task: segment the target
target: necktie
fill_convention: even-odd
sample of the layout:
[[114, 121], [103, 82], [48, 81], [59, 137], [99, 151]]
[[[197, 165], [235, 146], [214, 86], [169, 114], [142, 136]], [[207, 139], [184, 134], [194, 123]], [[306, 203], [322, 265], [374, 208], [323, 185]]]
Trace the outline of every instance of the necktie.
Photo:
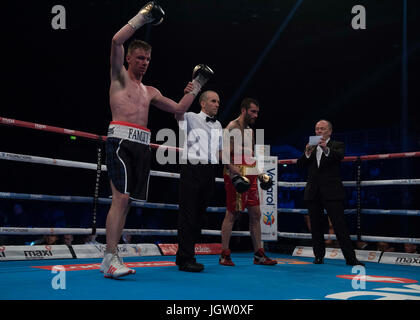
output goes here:
[[320, 146], [317, 146], [317, 151], [316, 151], [317, 153], [316, 154], [318, 167], [320, 166], [320, 162], [323, 150], [322, 149]]
[[209, 117], [207, 115], [206, 120], [206, 122], [210, 122], [209, 121], [214, 123], [216, 120], [215, 118]]

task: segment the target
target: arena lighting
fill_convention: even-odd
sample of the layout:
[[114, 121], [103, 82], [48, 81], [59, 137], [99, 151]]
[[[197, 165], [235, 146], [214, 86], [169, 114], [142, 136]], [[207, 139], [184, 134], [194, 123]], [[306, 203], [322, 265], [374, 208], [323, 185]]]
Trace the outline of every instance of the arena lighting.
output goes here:
[[234, 94], [231, 98], [226, 105], [226, 107], [220, 117], [222, 121], [228, 116], [229, 116], [229, 112], [232, 107], [237, 101], [242, 94], [244, 90], [248, 83], [254, 75], [271, 49], [274, 45], [292, 18], [303, 1], [304, 0], [299, 0], [294, 6], [279, 28], [276, 32], [271, 40], [265, 48], [261, 54], [257, 61]]

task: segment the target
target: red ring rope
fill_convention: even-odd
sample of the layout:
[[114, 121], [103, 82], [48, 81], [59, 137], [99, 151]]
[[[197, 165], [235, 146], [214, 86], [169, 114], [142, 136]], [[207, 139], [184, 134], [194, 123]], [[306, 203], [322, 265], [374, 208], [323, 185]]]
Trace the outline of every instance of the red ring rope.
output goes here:
[[[0, 117], [0, 124], [11, 126], [28, 128], [38, 130], [63, 134], [86, 138], [96, 140], [106, 141], [107, 137], [99, 135], [76, 130], [67, 129], [58, 127], [34, 123], [18, 120]], [[387, 154], [367, 155], [362, 156], [358, 157], [356, 156], [352, 156], [344, 157], [343, 162], [354, 162], [358, 160], [358, 158], [363, 161], [366, 160], [392, 159], [399, 158], [416, 157], [420, 157], [420, 150], [415, 152], [391, 153]], [[277, 160], [279, 164], [293, 164], [297, 162], [297, 159], [285, 159], [281, 160]], [[163, 146], [168, 149], [172, 149], [178, 151], [182, 150], [182, 148], [173, 147], [167, 146]], [[162, 145], [150, 143], [150, 146], [155, 149], [159, 148]]]

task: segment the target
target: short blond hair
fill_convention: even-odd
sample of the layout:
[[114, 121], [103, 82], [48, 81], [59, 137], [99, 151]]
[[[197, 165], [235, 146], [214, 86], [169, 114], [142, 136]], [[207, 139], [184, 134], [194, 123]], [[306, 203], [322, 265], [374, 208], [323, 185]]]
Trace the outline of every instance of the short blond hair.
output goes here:
[[137, 39], [135, 39], [131, 41], [128, 47], [128, 54], [130, 54], [136, 49], [142, 49], [145, 51], [150, 53], [152, 50], [152, 46], [148, 43], [144, 41]]

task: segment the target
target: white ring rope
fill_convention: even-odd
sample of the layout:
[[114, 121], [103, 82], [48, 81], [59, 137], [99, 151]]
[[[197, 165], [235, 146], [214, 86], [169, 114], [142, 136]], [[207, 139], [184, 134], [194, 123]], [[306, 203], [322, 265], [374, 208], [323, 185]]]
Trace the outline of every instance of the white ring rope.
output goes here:
[[[63, 235], [67, 234], [78, 235], [89, 235], [92, 233], [92, 229], [88, 228], [36, 228], [14, 227], [0, 227], [0, 235]], [[151, 229], [124, 229], [122, 234], [126, 234], [142, 236], [177, 236], [177, 230]], [[381, 241], [395, 243], [407, 243], [420, 244], [420, 238], [385, 237], [381, 236], [372, 236], [362, 235], [360, 240], [371, 242], [377, 242]], [[311, 239], [311, 233], [300, 233], [278, 232], [278, 237], [298, 239]], [[204, 229], [201, 232], [202, 235], [219, 236], [221, 235], [221, 230], [212, 230]], [[250, 231], [232, 231], [232, 236], [250, 236]], [[107, 230], [103, 228], [99, 228], [95, 230], [97, 235], [105, 235]], [[325, 234], [324, 236], [325, 240], [336, 240], [336, 236], [333, 234]], [[351, 239], [355, 241], [358, 239], [357, 235], [350, 235]]]
[[[76, 161], [57, 159], [49, 158], [27, 155], [4, 152], [0, 152], [0, 160], [6, 160], [31, 163], [51, 165], [84, 169], [97, 170], [97, 164]], [[361, 186], [397, 185], [420, 185], [420, 179], [395, 179], [393, 180], [379, 180], [361, 181]], [[150, 170], [150, 174], [153, 176], [171, 178], [178, 178], [180, 177], [179, 173], [174, 173]], [[284, 182], [280, 181], [276, 184], [280, 187], [286, 187], [290, 188], [301, 187], [306, 187], [306, 182]], [[344, 181], [343, 186], [356, 186], [356, 181]], [[216, 182], [222, 183], [224, 182], [223, 178], [215, 178]], [[101, 165], [101, 171], [107, 171], [106, 165]]]
[[[22, 162], [51, 165], [58, 166], [76, 168], [86, 169], [93, 170], [97, 170], [97, 164], [76, 161], [57, 159], [49, 158], [27, 155], [11, 153], [4, 152], [0, 152], [0, 160], [8, 160]], [[176, 173], [157, 171], [151, 170], [149, 175], [153, 176], [169, 178], [179, 178], [181, 174]], [[102, 165], [101, 168], [102, 171], [107, 171], [106, 165]], [[223, 178], [216, 178], [216, 182], [224, 182]]]

